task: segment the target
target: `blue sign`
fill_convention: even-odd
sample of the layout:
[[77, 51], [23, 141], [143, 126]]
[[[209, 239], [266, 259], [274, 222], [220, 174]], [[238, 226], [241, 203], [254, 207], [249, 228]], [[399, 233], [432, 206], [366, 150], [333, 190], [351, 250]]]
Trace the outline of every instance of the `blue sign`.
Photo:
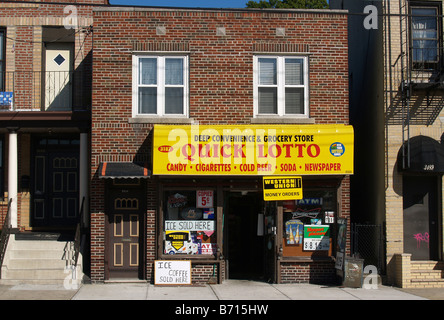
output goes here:
[[345, 151], [345, 145], [339, 142], [334, 142], [330, 147], [330, 152], [333, 156], [338, 157], [342, 156], [343, 155]]

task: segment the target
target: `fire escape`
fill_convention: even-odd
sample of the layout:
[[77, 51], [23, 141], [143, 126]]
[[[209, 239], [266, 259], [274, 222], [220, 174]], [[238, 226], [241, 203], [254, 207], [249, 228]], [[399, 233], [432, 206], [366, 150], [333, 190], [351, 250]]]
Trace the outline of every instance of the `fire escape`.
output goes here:
[[[437, 7], [430, 6], [412, 7], [408, 0], [399, 0], [398, 4], [389, 0], [385, 2], [386, 15], [385, 46], [386, 67], [385, 71], [387, 76], [385, 91], [386, 91], [386, 125], [400, 125], [402, 129], [402, 160], [400, 166], [404, 169], [409, 169], [411, 156], [410, 151], [410, 142], [411, 138], [410, 125], [416, 125], [428, 126], [432, 124], [438, 116], [444, 104], [444, 91], [442, 67], [442, 49], [440, 45], [442, 40], [439, 20], [440, 14]], [[398, 14], [389, 11], [394, 10], [393, 5], [398, 7]], [[399, 31], [395, 25], [399, 21]], [[398, 48], [395, 43], [401, 44]], [[394, 50], [400, 50], [394, 54]], [[430, 28], [434, 25], [434, 30]]]
[[402, 148], [402, 166], [404, 169], [410, 167], [410, 102], [412, 86], [411, 79], [411, 72], [409, 56], [410, 51], [409, 46], [410, 41], [409, 36], [409, 24], [408, 5], [407, 1], [400, 0], [399, 3], [400, 46], [401, 50], [399, 58], [400, 60], [400, 92], [402, 116], [402, 141], [404, 142]]

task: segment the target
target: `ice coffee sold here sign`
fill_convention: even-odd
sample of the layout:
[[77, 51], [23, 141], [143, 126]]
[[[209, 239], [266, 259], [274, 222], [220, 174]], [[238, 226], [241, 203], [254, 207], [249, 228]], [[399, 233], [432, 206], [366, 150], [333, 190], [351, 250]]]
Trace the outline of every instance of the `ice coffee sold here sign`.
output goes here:
[[155, 285], [191, 285], [191, 261], [187, 260], [155, 260]]

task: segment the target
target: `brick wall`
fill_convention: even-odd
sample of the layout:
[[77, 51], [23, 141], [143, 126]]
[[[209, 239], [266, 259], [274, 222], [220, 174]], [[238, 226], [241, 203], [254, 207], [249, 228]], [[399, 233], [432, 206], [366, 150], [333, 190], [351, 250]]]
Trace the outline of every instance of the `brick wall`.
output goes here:
[[[266, 12], [251, 10], [168, 10], [140, 8], [115, 10], [96, 10], [94, 14], [94, 54], [91, 174], [91, 194], [92, 280], [99, 281], [104, 279], [104, 185], [97, 177], [96, 172], [100, 163], [104, 161], [117, 161], [150, 160], [150, 132], [153, 127], [152, 123], [131, 123], [132, 107], [132, 51], [176, 51], [189, 52], [189, 108], [190, 117], [201, 124], [250, 124], [253, 116], [253, 53], [300, 53], [309, 55], [310, 77], [310, 117], [318, 124], [335, 123], [348, 124], [348, 78], [347, 17], [342, 13], [311, 11]], [[156, 184], [152, 178], [148, 183], [147, 261], [152, 261], [155, 256]], [[349, 178], [345, 178], [343, 191], [342, 215], [349, 216]], [[225, 36], [217, 35], [217, 27], [225, 27]], [[152, 266], [147, 264], [147, 279], [151, 278]], [[156, 27], [162, 27], [165, 33], [159, 36]], [[278, 28], [284, 28], [284, 36], [278, 34]]]
[[[107, 0], [92, 0], [84, 2], [89, 5], [72, 4], [68, 1], [57, 1], [57, 4], [51, 4], [46, 2], [44, 4], [20, 2], [14, 3], [0, 3], [0, 26], [6, 28], [6, 71], [42, 71], [42, 27], [65, 27], [67, 20], [65, 19], [74, 13], [70, 11], [65, 12], [66, 7], [70, 5], [74, 6], [77, 11], [77, 24], [80, 29], [73, 29], [75, 45], [75, 64], [76, 68], [84, 63], [86, 69], [91, 69], [91, 61], [85, 61], [92, 48], [92, 38], [90, 34], [82, 31], [82, 28], [86, 28], [92, 25], [92, 11], [94, 7], [88, 4], [102, 4]], [[29, 90], [25, 83], [21, 87]]]
[[[0, 26], [6, 27], [7, 31], [6, 71], [41, 71], [42, 49], [41, 43], [42, 39], [42, 26], [54, 26], [63, 27], [66, 21], [64, 20], [72, 13], [65, 13], [64, 10], [68, 4], [52, 4], [0, 3]], [[91, 50], [92, 46], [92, 40], [79, 30], [73, 30], [73, 32], [78, 31], [75, 36], [76, 46], [76, 66], [80, 65]], [[92, 14], [93, 6], [83, 6], [76, 4], [77, 14], [78, 18], [77, 21], [79, 28], [89, 27], [92, 23]]]
[[[404, 231], [403, 202], [403, 176], [399, 173], [397, 160], [398, 154], [403, 142], [402, 112], [401, 105], [399, 87], [402, 80], [401, 75], [401, 62], [399, 58], [401, 51], [400, 24], [399, 15], [400, 11], [398, 2], [394, 5], [384, 1], [385, 10], [392, 15], [384, 26], [386, 34], [390, 34], [391, 43], [384, 42], [387, 65], [392, 65], [390, 72], [385, 72], [386, 98], [386, 147], [385, 165], [386, 187], [385, 193], [386, 213], [386, 250], [387, 274], [389, 283], [395, 283], [401, 286], [406, 286], [397, 278], [403, 276], [398, 274], [399, 270], [390, 266], [394, 265], [400, 265], [401, 257], [405, 270], [411, 270], [405, 266], [411, 262], [404, 254]], [[444, 113], [442, 106], [442, 93], [433, 89], [429, 92], [414, 90], [411, 94], [409, 118], [410, 125], [409, 130], [410, 137], [422, 135], [430, 137], [438, 141], [441, 141]], [[443, 1], [425, 1], [424, 4], [430, 3], [443, 5]], [[441, 201], [439, 210], [442, 218], [444, 201]], [[443, 252], [443, 240], [441, 236], [440, 243], [440, 252]], [[404, 51], [408, 52], [408, 42], [404, 41]], [[418, 73], [412, 71], [412, 80]], [[409, 56], [405, 56], [404, 61], [405, 66]], [[390, 89], [394, 90], [391, 101]], [[402, 5], [406, 4], [405, 0], [401, 0]], [[441, 223], [441, 234], [444, 227]]]
[[196, 264], [192, 266], [192, 282], [195, 283], [199, 283], [203, 284], [208, 283], [211, 279], [215, 279], [215, 281], [217, 281], [219, 270], [219, 266], [218, 264], [212, 265], [213, 264], [208, 265]]
[[[298, 52], [310, 54], [310, 117], [315, 119], [317, 123], [348, 123], [347, 22], [345, 16], [332, 14], [236, 12], [216, 11], [160, 11], [147, 10], [122, 12], [108, 11], [95, 11], [94, 24], [94, 85], [93, 140], [93, 170], [104, 159], [132, 161], [152, 128], [152, 124], [130, 124], [132, 97], [132, 51], [154, 50], [158, 51], [183, 49], [190, 52], [190, 117], [201, 124], [223, 124], [250, 123], [253, 113], [253, 53], [259, 48], [267, 52]], [[216, 36], [217, 26], [225, 26], [227, 36]], [[156, 35], [156, 26], [165, 26], [166, 35]], [[285, 37], [275, 36], [278, 27], [285, 27]]]
[[[0, 27], [6, 28], [6, 44], [5, 48], [6, 58], [6, 91], [13, 91], [16, 99], [15, 106], [25, 105], [28, 109], [40, 110], [41, 105], [40, 94], [42, 90], [41, 85], [42, 57], [42, 33], [43, 27], [64, 27], [64, 19], [69, 15], [63, 11], [69, 5], [74, 5], [77, 10], [78, 18], [77, 22], [80, 28], [92, 26], [92, 11], [95, 5], [106, 5], [108, 0], [87, 0], [79, 2], [59, 0], [51, 0], [44, 3], [38, 3], [38, 1], [13, 1], [0, 3]], [[19, 134], [19, 168], [18, 219], [21, 229], [30, 229], [30, 189], [22, 189], [19, 177], [30, 174], [30, 136], [26, 134]], [[92, 46], [92, 36], [79, 31], [75, 37], [75, 65], [77, 69], [80, 65], [85, 70], [89, 70], [89, 78], [92, 78], [90, 53]], [[5, 190], [3, 197], [7, 197], [7, 163], [8, 157], [6, 152], [4, 156], [5, 164], [4, 178]], [[6, 200], [0, 203], [0, 212], [6, 212], [7, 206]], [[6, 135], [5, 135], [5, 144], [9, 143]], [[15, 81], [11, 72], [15, 72]], [[1, 218], [0, 225], [4, 224]]]
[[334, 267], [334, 262], [318, 262], [314, 263], [310, 262], [298, 262], [296, 263], [281, 263], [281, 283], [303, 283], [326, 284], [333, 284], [337, 283], [336, 269]]

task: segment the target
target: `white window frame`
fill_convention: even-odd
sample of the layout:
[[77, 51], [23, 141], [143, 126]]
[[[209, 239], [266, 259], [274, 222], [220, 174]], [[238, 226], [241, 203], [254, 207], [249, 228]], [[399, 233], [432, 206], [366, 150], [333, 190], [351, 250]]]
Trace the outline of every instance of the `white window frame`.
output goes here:
[[[189, 70], [188, 55], [160, 54], [133, 54], [132, 63], [132, 118], [154, 118], [159, 117], [182, 118], [189, 118]], [[172, 58], [183, 59], [183, 85], [165, 85], [165, 73], [160, 71], [165, 69], [165, 59]], [[165, 113], [165, 87], [176, 87], [183, 87], [184, 94], [183, 101], [183, 113], [177, 114]], [[139, 61], [143, 58], [153, 58], [157, 59], [157, 85], [139, 85]], [[157, 113], [155, 114], [139, 113], [139, 87], [145, 87], [157, 87]]]
[[[254, 90], [253, 94], [254, 112], [254, 118], [271, 118], [275, 117], [296, 118], [309, 118], [309, 60], [308, 56], [298, 55], [254, 55], [253, 59], [253, 82]], [[264, 85], [259, 86], [259, 58], [272, 58], [277, 59], [277, 85], [270, 85], [270, 87], [277, 87], [277, 113], [259, 113], [259, 87], [263, 87]], [[298, 114], [285, 114], [285, 89], [289, 87], [300, 88], [304, 88], [304, 113]], [[303, 59], [303, 77], [304, 85], [285, 85], [285, 59]]]

